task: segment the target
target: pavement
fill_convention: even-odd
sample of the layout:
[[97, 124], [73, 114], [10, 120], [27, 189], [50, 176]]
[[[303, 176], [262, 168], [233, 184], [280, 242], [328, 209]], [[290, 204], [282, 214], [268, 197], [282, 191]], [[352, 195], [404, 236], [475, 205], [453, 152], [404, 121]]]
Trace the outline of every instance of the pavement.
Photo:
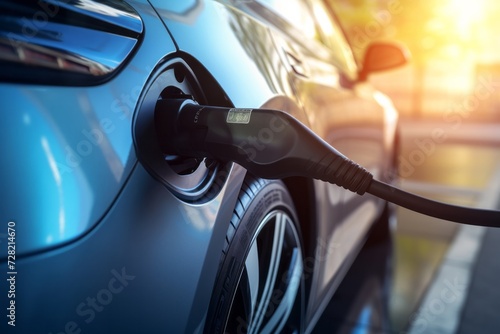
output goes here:
[[492, 333], [498, 333], [500, 328], [500, 319], [498, 315], [498, 310], [500, 310], [500, 290], [498, 286], [500, 275], [500, 262], [498, 256], [500, 249], [500, 229], [487, 228], [485, 232], [480, 251], [475, 263], [467, 296], [461, 314], [460, 323], [456, 332], [460, 334], [479, 333], [485, 334]]
[[[495, 313], [500, 307], [500, 292], [495, 294], [496, 282], [500, 276], [500, 262], [495, 260], [500, 251], [500, 230], [474, 226], [460, 225], [451, 242], [447, 252], [428, 287], [425, 295], [421, 300], [418, 308], [408, 325], [408, 332], [412, 334], [425, 333], [497, 333], [500, 326], [500, 319]], [[431, 168], [432, 164], [427, 168], [431, 172], [437, 172], [438, 178], [427, 182], [409, 180], [406, 184], [406, 188], [418, 192], [424, 192], [438, 198], [454, 198], [459, 203], [487, 209], [500, 209], [500, 156], [498, 148], [500, 144], [500, 124], [459, 124], [453, 127], [448, 124], [427, 122], [406, 123], [405, 140], [415, 145], [413, 149], [436, 133], [445, 134], [445, 140], [436, 144], [436, 152], [441, 148], [453, 152], [448, 156], [451, 162], [439, 161], [433, 165], [444, 167], [447, 171], [439, 173], [438, 168]], [[453, 182], [440, 176], [447, 173], [456, 175]], [[459, 169], [466, 171], [466, 175], [456, 171]]]

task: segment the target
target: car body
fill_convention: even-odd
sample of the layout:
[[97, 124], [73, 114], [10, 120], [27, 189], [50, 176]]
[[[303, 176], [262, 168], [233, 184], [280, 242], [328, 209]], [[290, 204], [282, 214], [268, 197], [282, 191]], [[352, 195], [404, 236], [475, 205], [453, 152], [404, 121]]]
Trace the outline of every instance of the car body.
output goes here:
[[[327, 6], [322, 1], [155, 1], [75, 1], [3, 2], [0, 23], [0, 46], [1, 146], [3, 154], [0, 178], [4, 190], [0, 207], [0, 269], [11, 281], [2, 280], [1, 308], [5, 314], [1, 326], [24, 333], [178, 333], [211, 332], [208, 326], [217, 296], [212, 293], [220, 279], [221, 255], [248, 175], [244, 168], [230, 162], [219, 163], [215, 169], [208, 163], [160, 154], [155, 146], [154, 113], [157, 98], [188, 96], [200, 103], [230, 107], [279, 109], [288, 112], [344, 154], [367, 168], [378, 179], [391, 182], [397, 135], [397, 114], [389, 99], [359, 78], [361, 73], [393, 65], [366, 65], [362, 68], [354, 61], [349, 46]], [[375, 223], [383, 213], [386, 203], [371, 196], [357, 196], [326, 182], [296, 177], [273, 185], [288, 193], [295, 213], [288, 216], [296, 222], [295, 234], [300, 246], [301, 271], [285, 315], [295, 322], [292, 332], [310, 332]], [[275, 128], [263, 129], [248, 145], [253, 149], [264, 149]], [[254, 332], [284, 331], [281, 325], [272, 329], [252, 328]], [[267, 184], [252, 175], [252, 182]], [[233, 294], [227, 307], [234, 307]], [[221, 331], [227, 324], [214, 326]]]

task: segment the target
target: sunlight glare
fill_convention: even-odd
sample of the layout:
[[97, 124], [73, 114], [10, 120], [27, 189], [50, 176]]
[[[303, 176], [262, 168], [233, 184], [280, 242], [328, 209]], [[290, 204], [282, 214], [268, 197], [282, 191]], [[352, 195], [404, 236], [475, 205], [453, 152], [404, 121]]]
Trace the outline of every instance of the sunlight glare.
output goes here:
[[312, 39], [316, 37], [316, 31], [315, 22], [311, 19], [309, 15], [303, 15], [308, 10], [305, 4], [302, 2], [283, 0], [275, 0], [265, 4], [276, 10], [287, 21], [296, 28], [300, 27], [299, 29], [304, 33], [305, 37]]
[[332, 36], [335, 32], [330, 18], [323, 7], [318, 2], [314, 2], [313, 5], [313, 11], [318, 23], [322, 28], [324, 32], [327, 36]]
[[472, 25], [482, 20], [484, 16], [485, 12], [485, 0], [477, 0], [473, 2], [466, 0], [450, 0], [447, 10], [448, 9], [455, 20], [457, 28], [461, 35], [467, 37], [469, 36]]

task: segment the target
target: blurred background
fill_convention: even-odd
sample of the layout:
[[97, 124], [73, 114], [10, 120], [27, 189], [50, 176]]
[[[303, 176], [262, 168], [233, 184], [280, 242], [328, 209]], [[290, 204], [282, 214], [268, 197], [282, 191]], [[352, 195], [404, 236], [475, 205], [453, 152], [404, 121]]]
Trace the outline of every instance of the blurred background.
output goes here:
[[[400, 185], [405, 190], [448, 203], [500, 210], [500, 79], [500, 54], [497, 50], [500, 43], [500, 2], [495, 0], [426, 0], [324, 0], [331, 4], [353, 47], [356, 59], [360, 64], [367, 45], [373, 41], [397, 42], [406, 46], [411, 54], [411, 62], [404, 67], [370, 76], [368, 81], [391, 98], [401, 117], [401, 150], [398, 158]], [[496, 310], [500, 309], [500, 292], [496, 287], [500, 273], [500, 263], [496, 260], [500, 247], [500, 230], [455, 224], [417, 214], [401, 208], [396, 208], [397, 228], [392, 242], [381, 244], [367, 243], [318, 324], [315, 333], [498, 333], [500, 322]], [[456, 293], [450, 301], [442, 298], [454, 286], [449, 282], [455, 282]]]
[[464, 121], [500, 122], [500, 94], [492, 94], [494, 89], [500, 87], [500, 55], [495, 48], [500, 39], [498, 13], [500, 9], [500, 2], [493, 0], [477, 0], [472, 2], [463, 0], [433, 0], [427, 1], [405, 0], [329, 0], [343, 26], [354, 49], [356, 59], [360, 60], [367, 44], [373, 40], [384, 40], [397, 41], [407, 46], [412, 55], [411, 65], [404, 68], [387, 74], [372, 76], [370, 81], [391, 97], [403, 117], [447, 120], [451, 122], [451, 114], [459, 112]]

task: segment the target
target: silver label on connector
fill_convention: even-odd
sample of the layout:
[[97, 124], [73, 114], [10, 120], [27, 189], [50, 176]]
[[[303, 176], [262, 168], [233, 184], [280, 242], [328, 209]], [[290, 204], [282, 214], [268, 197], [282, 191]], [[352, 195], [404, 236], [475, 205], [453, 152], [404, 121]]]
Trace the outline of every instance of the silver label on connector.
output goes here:
[[227, 123], [244, 124], [248, 124], [250, 121], [252, 109], [231, 108], [233, 109], [230, 109], [227, 115], [226, 121]]

